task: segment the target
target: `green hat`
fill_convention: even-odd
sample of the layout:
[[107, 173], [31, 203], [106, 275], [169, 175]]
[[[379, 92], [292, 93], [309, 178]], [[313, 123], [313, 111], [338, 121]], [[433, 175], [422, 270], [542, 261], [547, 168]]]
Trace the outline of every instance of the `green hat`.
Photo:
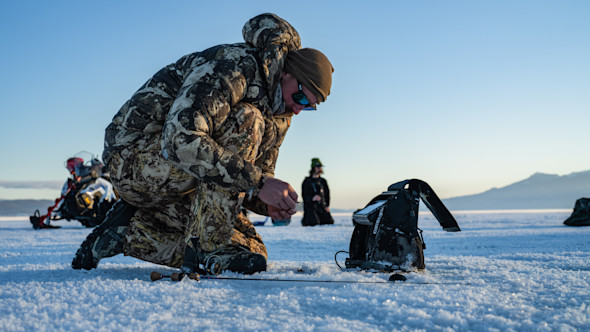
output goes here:
[[313, 168], [317, 166], [323, 166], [323, 165], [320, 160], [319, 158], [312, 158], [311, 163], [311, 168]]

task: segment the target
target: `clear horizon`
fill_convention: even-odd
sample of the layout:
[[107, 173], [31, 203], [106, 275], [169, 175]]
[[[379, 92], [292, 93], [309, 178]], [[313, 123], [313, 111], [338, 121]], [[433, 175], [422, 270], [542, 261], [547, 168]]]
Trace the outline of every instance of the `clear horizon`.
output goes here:
[[[1, 150], [0, 181], [16, 181], [37, 186], [42, 180], [60, 184], [68, 177], [63, 161], [82, 150], [101, 156], [105, 128], [121, 105], [159, 69], [186, 54], [224, 43], [242, 42], [241, 28], [248, 19], [263, 12], [273, 12], [290, 22], [301, 35], [303, 46], [317, 48], [326, 54], [335, 66], [332, 93], [317, 111], [296, 115], [280, 153], [275, 176], [289, 182], [300, 194], [301, 184], [308, 171], [311, 157], [321, 158], [333, 198], [332, 208], [347, 208], [361, 205], [395, 181], [417, 177], [429, 183], [441, 198], [470, 195], [523, 180], [536, 172], [561, 175], [590, 170], [590, 154], [581, 150], [590, 138], [590, 67], [587, 63], [590, 56], [590, 1], [460, 1], [448, 2], [426, 1], [418, 3], [397, 1], [339, 2], [337, 9], [332, 2], [301, 1], [296, 4], [264, 0], [253, 3], [236, 2], [229, 5], [180, 1], [161, 3], [156, 1], [91, 3], [71, 1], [48, 2], [38, 1], [0, 3], [0, 37], [7, 50], [1, 56], [0, 106], [4, 120], [0, 123]], [[19, 189], [0, 186], [0, 199], [57, 199], [60, 189]]]
[[[48, 192], [49, 198], [32, 198], [28, 196], [24, 196], [18, 195], [17, 198], [6, 198], [0, 197], [0, 200], [9, 200], [30, 199], [35, 200], [40, 199], [53, 200], [59, 197], [59, 193], [64, 182], [59, 181], [21, 182], [0, 180], [0, 187], [8, 188], [16, 192], [25, 193], [30, 192], [32, 196], [38, 195], [42, 191]], [[493, 189], [500, 189], [530, 178], [534, 175], [537, 174], [564, 176], [581, 173], [590, 172], [590, 170], [583, 171], [560, 175], [561, 174], [550, 174], [537, 172], [524, 179], [517, 180], [516, 182], [501, 186], [492, 187], [480, 192], [460, 196], [446, 197], [439, 197], [443, 200], [481, 194]], [[363, 206], [349, 207], [340, 207], [335, 209], [346, 210], [353, 210]], [[377, 195], [380, 192], [374, 192], [373, 196]], [[551, 211], [556, 209], [547, 209]], [[527, 211], [532, 209], [524, 209]]]

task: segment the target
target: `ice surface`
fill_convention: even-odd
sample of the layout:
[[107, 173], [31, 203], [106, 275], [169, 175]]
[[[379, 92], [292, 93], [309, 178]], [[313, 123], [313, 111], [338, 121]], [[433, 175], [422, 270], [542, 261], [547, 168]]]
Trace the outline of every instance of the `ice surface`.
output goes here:
[[[351, 213], [335, 214], [336, 225], [305, 228], [300, 226], [300, 215], [296, 215], [292, 223], [284, 227], [263, 226], [257, 228], [266, 243], [269, 254], [269, 271], [254, 276], [264, 278], [373, 281], [384, 282], [378, 284], [304, 283], [271, 281], [213, 280], [171, 282], [165, 281], [150, 282], [150, 271], [169, 273], [176, 270], [121, 256], [105, 259], [94, 271], [75, 271], [69, 266], [75, 252], [90, 230], [75, 222], [57, 221], [62, 229], [34, 231], [26, 218], [0, 217], [0, 331], [83, 331], [88, 330], [121, 331], [189, 330], [210, 331], [256, 330], [263, 331], [512, 331], [589, 331], [590, 324], [590, 227], [575, 228], [561, 225], [572, 211], [503, 211], [499, 212], [453, 212], [463, 232], [447, 234], [429, 212], [421, 212], [419, 220], [427, 247], [425, 251], [427, 271], [407, 274], [407, 282], [387, 283], [390, 274], [339, 270], [334, 261], [334, 253], [347, 249], [352, 231]], [[298, 268], [310, 273], [297, 273]], [[224, 274], [235, 278], [239, 274]], [[338, 255], [342, 263], [345, 255]]]

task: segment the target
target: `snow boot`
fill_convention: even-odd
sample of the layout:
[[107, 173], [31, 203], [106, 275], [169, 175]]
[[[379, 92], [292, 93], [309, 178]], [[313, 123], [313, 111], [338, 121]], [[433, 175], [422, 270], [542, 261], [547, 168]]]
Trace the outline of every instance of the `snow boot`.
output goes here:
[[235, 272], [245, 274], [253, 274], [259, 272], [266, 271], [267, 264], [266, 259], [263, 255], [252, 252], [244, 248], [233, 246], [224, 247], [208, 252], [200, 250], [197, 238], [192, 238], [190, 243], [185, 250], [184, 262], [181, 268], [182, 272], [189, 273], [214, 274], [219, 274], [225, 271]]
[[118, 200], [108, 212], [104, 221], [89, 234], [76, 253], [72, 263], [72, 269], [83, 269], [90, 270], [96, 267], [101, 259], [114, 256], [123, 252], [124, 237], [131, 219], [137, 209], [122, 200]]

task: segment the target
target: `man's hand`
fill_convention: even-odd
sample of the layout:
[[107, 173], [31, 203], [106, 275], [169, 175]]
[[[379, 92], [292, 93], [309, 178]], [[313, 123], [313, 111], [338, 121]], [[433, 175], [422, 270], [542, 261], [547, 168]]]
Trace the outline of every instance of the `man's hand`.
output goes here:
[[[269, 206], [272, 206], [287, 213], [289, 216], [296, 213], [296, 203], [298, 198], [297, 194], [290, 184], [281, 180], [268, 176], [263, 186], [258, 194], [258, 198]], [[269, 215], [271, 209], [269, 207]]]
[[273, 206], [269, 204], [270, 205], [267, 205], [269, 215], [272, 219], [277, 220], [290, 220], [291, 218], [291, 213]]

